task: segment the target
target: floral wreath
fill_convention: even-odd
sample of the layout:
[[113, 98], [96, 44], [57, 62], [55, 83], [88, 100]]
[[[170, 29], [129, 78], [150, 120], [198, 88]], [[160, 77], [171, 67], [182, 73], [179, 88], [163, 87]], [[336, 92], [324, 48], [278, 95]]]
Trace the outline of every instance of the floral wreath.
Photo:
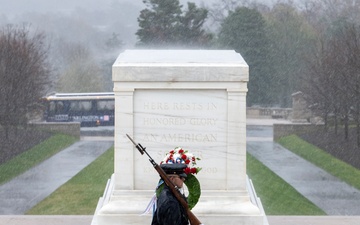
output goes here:
[[[163, 160], [159, 164], [175, 164], [179, 163], [186, 164], [187, 166], [184, 171], [188, 175], [184, 183], [188, 187], [189, 194], [187, 198], [189, 207], [191, 209], [196, 205], [200, 197], [201, 193], [200, 184], [198, 180], [195, 176], [202, 168], [196, 166], [197, 164], [197, 160], [200, 160], [200, 158], [196, 157], [191, 153], [187, 150], [185, 150], [180, 147], [176, 147], [176, 148], [168, 152]], [[157, 196], [159, 195], [162, 189], [160, 185], [156, 192]]]

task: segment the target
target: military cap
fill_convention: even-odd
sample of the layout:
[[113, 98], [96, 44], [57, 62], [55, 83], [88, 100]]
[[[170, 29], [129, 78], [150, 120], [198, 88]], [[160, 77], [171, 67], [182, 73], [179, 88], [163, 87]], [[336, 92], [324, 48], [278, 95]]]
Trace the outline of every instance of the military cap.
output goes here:
[[161, 164], [160, 166], [164, 171], [165, 173], [171, 175], [169, 174], [180, 175], [178, 176], [182, 177], [186, 178], [187, 176], [184, 170], [188, 166], [185, 164], [180, 163], [177, 163], [173, 164]]

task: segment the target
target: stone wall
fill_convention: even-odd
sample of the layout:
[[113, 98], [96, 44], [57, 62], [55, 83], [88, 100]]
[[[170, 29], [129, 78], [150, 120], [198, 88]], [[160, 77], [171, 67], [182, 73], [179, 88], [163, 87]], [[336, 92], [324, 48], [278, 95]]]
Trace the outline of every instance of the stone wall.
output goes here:
[[272, 118], [276, 119], [277, 118], [281, 118], [290, 120], [292, 116], [292, 108], [271, 108], [253, 107], [247, 107], [246, 112], [247, 117], [250, 118]]
[[293, 94], [292, 95], [292, 100], [293, 110], [292, 121], [296, 123], [298, 122], [300, 123], [309, 122], [311, 117], [312, 117], [312, 114], [308, 107], [308, 105], [306, 101], [302, 92], [297, 92]]
[[294, 134], [301, 134], [309, 132], [317, 131], [321, 129], [324, 129], [324, 125], [317, 125], [308, 123], [304, 124], [305, 123], [301, 123], [299, 124], [274, 124], [273, 127], [273, 139], [276, 140], [282, 137]]
[[80, 138], [80, 123], [76, 122], [32, 122], [34, 123], [29, 123], [29, 127], [39, 129], [49, 130], [50, 131], [62, 133], [74, 136], [78, 138]]

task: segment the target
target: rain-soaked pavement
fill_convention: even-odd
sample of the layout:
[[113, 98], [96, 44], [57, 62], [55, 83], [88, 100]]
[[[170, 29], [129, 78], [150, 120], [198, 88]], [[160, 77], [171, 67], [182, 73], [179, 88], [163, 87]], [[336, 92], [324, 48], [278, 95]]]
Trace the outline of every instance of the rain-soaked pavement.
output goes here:
[[247, 151], [292, 186], [300, 193], [326, 212], [329, 215], [360, 215], [360, 191], [333, 176], [328, 173], [289, 151], [278, 144], [273, 142], [273, 126], [266, 126], [272, 123], [266, 125], [257, 123], [260, 121], [253, 121], [249, 120], [247, 127]]
[[[0, 216], [0, 224], [24, 224], [28, 225], [33, 224], [72, 224], [77, 219], [85, 224], [91, 219], [91, 216], [82, 218], [54, 217], [14, 217], [9, 215], [21, 215], [50, 194], [109, 148], [113, 143], [112, 137], [99, 137], [89, 136], [86, 129], [82, 130], [83, 135], [85, 132], [86, 137], [82, 137], [80, 141], [37, 166], [12, 180], [0, 186], [0, 215], [6, 215], [8, 216]], [[278, 122], [285, 122], [287, 121], [261, 120], [247, 119], [247, 150], [259, 160], [290, 184], [302, 194], [321, 208], [330, 215], [360, 215], [360, 195], [358, 190], [351, 187], [340, 181], [327, 173], [288, 151], [272, 141], [272, 124]], [[269, 221], [271, 225], [298, 224], [326, 224], [347, 225], [360, 224], [360, 217], [274, 217], [270, 216]], [[46, 221], [42, 223], [39, 221]]]
[[23, 214], [49, 195], [88, 165], [113, 145], [113, 141], [107, 139], [103, 139], [94, 137], [81, 140], [60, 152], [31, 169], [20, 175], [8, 182], [0, 186], [0, 215], [21, 215]]

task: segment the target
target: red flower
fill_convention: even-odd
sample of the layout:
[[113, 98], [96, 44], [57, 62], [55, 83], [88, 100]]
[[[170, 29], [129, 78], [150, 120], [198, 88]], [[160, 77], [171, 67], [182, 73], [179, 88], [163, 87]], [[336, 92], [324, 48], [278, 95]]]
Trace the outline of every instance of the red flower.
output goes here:
[[187, 166], [184, 170], [185, 173], [187, 174], [191, 173], [191, 169], [188, 167]]
[[178, 152], [179, 154], [183, 154], [184, 152], [183, 148], [182, 150], [181, 148]]
[[197, 161], [196, 160], [195, 156], [193, 156], [192, 159], [193, 162]]
[[187, 156], [185, 154], [180, 157], [184, 160], [188, 159], [187, 158]]
[[197, 173], [197, 169], [195, 168], [191, 168], [190, 172], [193, 174]]
[[189, 164], [190, 162], [190, 160], [185, 160], [185, 164]]
[[174, 150], [172, 150], [168, 153], [173, 154], [174, 154]]

